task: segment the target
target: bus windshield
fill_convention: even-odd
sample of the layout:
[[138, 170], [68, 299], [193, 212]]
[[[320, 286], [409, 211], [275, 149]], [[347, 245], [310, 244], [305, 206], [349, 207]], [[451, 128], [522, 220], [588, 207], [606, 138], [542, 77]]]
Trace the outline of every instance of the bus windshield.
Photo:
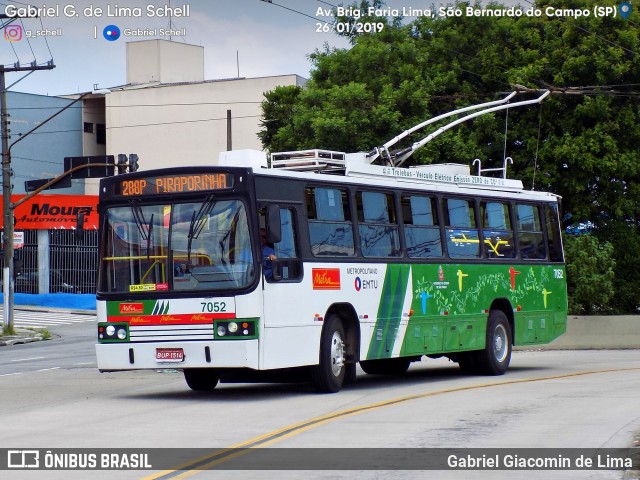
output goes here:
[[104, 214], [103, 252], [99, 290], [104, 293], [119, 292], [234, 290], [250, 286], [256, 276], [245, 206], [241, 200], [216, 200], [212, 195], [200, 202], [182, 203], [140, 204], [134, 200], [127, 205], [108, 208]]

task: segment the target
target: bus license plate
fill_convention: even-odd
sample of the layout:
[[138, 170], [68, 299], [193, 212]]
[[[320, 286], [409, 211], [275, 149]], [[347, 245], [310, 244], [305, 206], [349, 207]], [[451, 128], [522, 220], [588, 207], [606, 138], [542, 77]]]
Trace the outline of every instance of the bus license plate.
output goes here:
[[182, 348], [156, 348], [156, 359], [158, 362], [169, 363], [178, 363], [184, 361], [184, 352]]

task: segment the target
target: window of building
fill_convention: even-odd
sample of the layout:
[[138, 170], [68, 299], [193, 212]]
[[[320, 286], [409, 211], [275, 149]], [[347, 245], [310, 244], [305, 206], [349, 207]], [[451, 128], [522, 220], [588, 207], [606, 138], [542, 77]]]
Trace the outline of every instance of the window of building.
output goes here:
[[98, 124], [100, 123], [96, 124], [96, 143], [98, 144], [105, 145], [106, 143], [106, 125], [104, 124]]
[[84, 132], [87, 133], [94, 133], [94, 124], [90, 122], [84, 122]]

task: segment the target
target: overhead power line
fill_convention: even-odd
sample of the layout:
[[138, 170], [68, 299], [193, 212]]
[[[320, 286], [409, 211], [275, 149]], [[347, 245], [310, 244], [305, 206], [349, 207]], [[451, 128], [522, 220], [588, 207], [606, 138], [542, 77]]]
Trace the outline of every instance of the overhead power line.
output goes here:
[[[154, 126], [171, 125], [184, 124], [206, 122], [214, 121], [218, 121], [222, 120], [227, 121], [228, 117], [224, 116], [226, 117], [203, 119], [199, 119], [179, 121], [159, 122], [155, 123], [141, 124], [124, 125], [105, 127], [109, 130], [126, 128], [143, 127]], [[248, 115], [246, 116], [235, 116], [231, 118], [233, 119], [260, 118], [263, 116], [261, 115]]]
[[[233, 101], [231, 102], [205, 102], [183, 103], [148, 104], [139, 104], [117, 105], [105, 105], [105, 108], [124, 108], [153, 107], [184, 106], [191, 107], [203, 105], [231, 105], [254, 104], [260, 104], [264, 101]], [[9, 110], [44, 110], [61, 108], [53, 106], [54, 107], [13, 107]], [[77, 107], [71, 107], [71, 109], [83, 109], [82, 105]]]
[[260, 0], [262, 1], [279, 7], [284, 9], [295, 13], [309, 18], [317, 22], [319, 21], [317, 17], [312, 16], [285, 6], [274, 2], [270, 0]]

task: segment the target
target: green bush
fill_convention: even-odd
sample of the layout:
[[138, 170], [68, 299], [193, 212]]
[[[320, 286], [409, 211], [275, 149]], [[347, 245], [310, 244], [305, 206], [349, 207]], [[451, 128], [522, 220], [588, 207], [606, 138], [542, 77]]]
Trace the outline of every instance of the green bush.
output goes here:
[[569, 314], [575, 314], [613, 313], [611, 302], [614, 296], [614, 283], [616, 262], [613, 255], [614, 251], [613, 245], [609, 241], [600, 242], [597, 237], [587, 234], [576, 236], [565, 236], [564, 240], [567, 274], [567, 281], [569, 308]]
[[640, 310], [640, 229], [635, 225], [625, 222], [616, 222], [599, 229], [594, 233], [602, 240], [607, 240], [613, 245], [615, 254], [615, 276], [613, 281], [614, 295], [610, 302], [614, 314], [638, 314]]

